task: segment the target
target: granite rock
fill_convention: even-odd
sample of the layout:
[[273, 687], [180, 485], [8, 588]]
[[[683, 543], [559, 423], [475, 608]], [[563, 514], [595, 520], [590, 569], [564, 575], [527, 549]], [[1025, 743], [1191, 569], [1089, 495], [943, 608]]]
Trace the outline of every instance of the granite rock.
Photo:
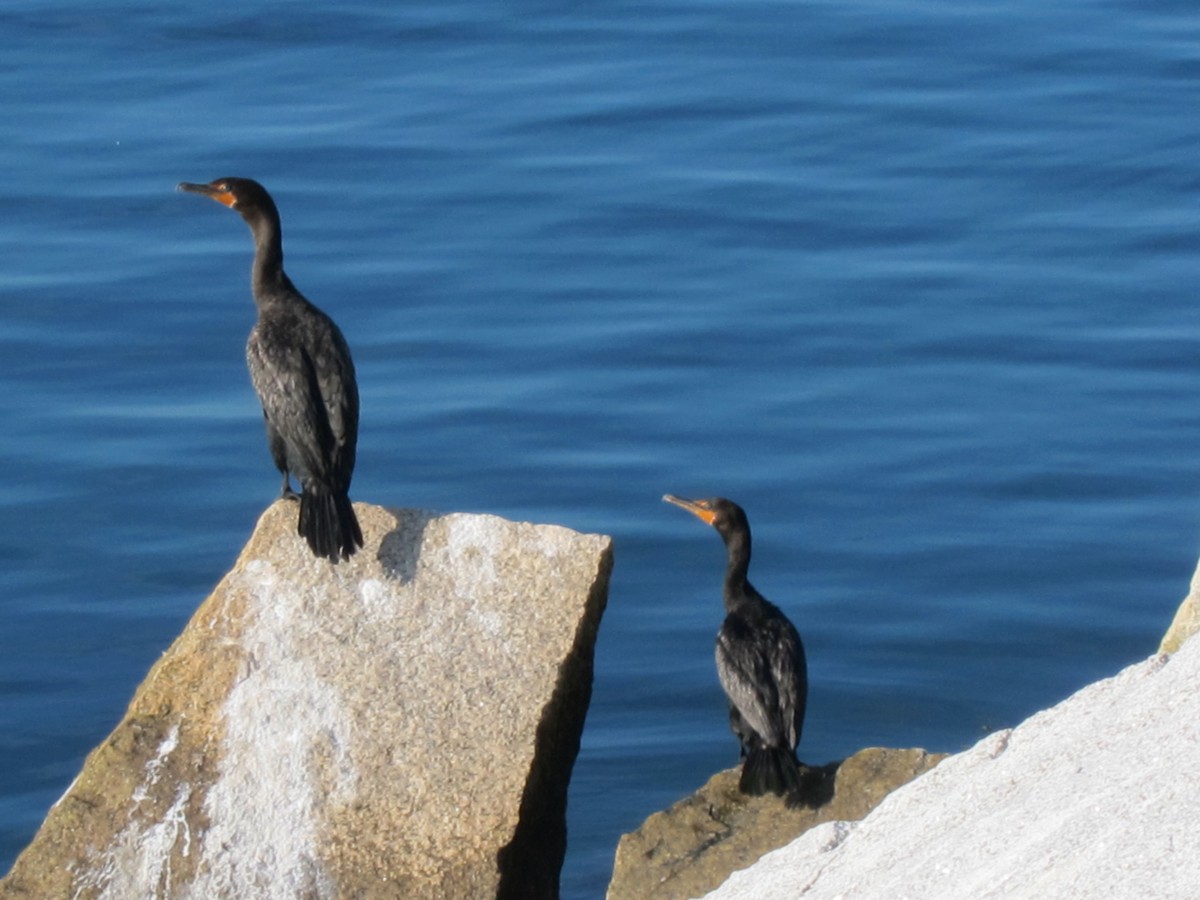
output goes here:
[[295, 505], [281, 501], [267, 510], [236, 564], [144, 680], [114, 733], [89, 755], [82, 770], [0, 886], [0, 897], [344, 898], [555, 898], [565, 845], [566, 792], [590, 697], [594, 640], [606, 600], [612, 553], [609, 538], [476, 515], [442, 515], [357, 505], [367, 547], [337, 567], [312, 556], [295, 532]]
[[1188, 594], [1182, 602], [1159, 647], [1159, 653], [1175, 653], [1188, 638], [1200, 631], [1200, 563], [1197, 568], [1192, 578]]
[[758, 858], [824, 821], [861, 819], [894, 789], [933, 767], [943, 756], [916, 749], [867, 748], [841, 762], [810, 770], [804, 807], [788, 808], [782, 799], [773, 796], [749, 797], [737, 790], [739, 767], [715, 774], [701, 789], [662, 812], [651, 815], [637, 830], [623, 836], [618, 846], [607, 900], [682, 900], [699, 896], [720, 885], [733, 871], [752, 865]]
[[826, 822], [732, 877], [708, 896], [712, 900], [852, 900], [856, 898], [915, 897], [939, 900], [1010, 898], [1192, 900], [1200, 883], [1200, 771], [1195, 764], [1200, 740], [1200, 640], [1190, 640], [1172, 655], [1157, 655], [1091, 685], [1015, 727], [988, 736], [966, 751], [950, 757], [927, 775], [897, 790], [860, 823]]

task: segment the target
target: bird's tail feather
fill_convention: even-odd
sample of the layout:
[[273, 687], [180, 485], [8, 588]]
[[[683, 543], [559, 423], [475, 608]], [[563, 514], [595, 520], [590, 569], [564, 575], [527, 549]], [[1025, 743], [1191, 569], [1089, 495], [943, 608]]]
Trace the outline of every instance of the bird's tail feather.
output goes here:
[[739, 781], [739, 790], [747, 795], [757, 796], [769, 793], [786, 797], [791, 800], [800, 796], [802, 780], [801, 766], [792, 751], [782, 748], [758, 747], [749, 750], [744, 760]]
[[336, 493], [310, 490], [306, 487], [301, 495], [298, 530], [316, 556], [326, 558], [335, 563], [342, 559], [347, 559], [359, 548], [363, 546], [363, 537], [351, 501], [345, 492]]

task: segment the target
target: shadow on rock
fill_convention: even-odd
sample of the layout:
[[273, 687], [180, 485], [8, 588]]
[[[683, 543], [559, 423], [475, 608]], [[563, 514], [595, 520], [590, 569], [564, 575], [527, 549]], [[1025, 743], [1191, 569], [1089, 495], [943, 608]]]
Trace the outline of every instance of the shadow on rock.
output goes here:
[[435, 514], [421, 510], [396, 509], [387, 511], [395, 516], [396, 527], [382, 537], [377, 554], [377, 559], [387, 574], [402, 584], [412, 583], [416, 573], [426, 527], [435, 518]]
[[800, 788], [797, 794], [789, 798], [786, 805], [791, 809], [806, 808], [810, 810], [817, 810], [829, 804], [834, 799], [836, 777], [843, 760], [838, 760], [818, 767], [803, 765]]

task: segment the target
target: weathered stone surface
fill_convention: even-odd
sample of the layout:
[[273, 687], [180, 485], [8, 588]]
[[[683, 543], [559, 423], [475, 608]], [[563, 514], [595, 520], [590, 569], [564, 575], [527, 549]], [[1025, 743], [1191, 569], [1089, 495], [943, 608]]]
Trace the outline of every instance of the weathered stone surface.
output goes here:
[[394, 898], [555, 897], [565, 842], [566, 791], [590, 697], [594, 640], [606, 598], [611, 552], [609, 538], [473, 515], [438, 515], [358, 505], [367, 546], [349, 562], [336, 566], [313, 558], [295, 532], [295, 505], [280, 502], [266, 512], [236, 565], [145, 679], [113, 734], [90, 754], [80, 774], [0, 886], [0, 897], [124, 898]]
[[933, 767], [944, 757], [918, 749], [903, 750], [868, 748], [843, 761], [816, 770], [809, 798], [820, 805], [789, 810], [779, 797], [747, 797], [737, 790], [739, 768], [721, 771], [697, 792], [663, 812], [652, 814], [637, 831], [624, 835], [618, 846], [607, 900], [683, 900], [700, 896], [721, 884], [734, 871], [749, 866], [767, 852], [784, 845], [813, 826], [827, 821], [861, 819], [891, 791]]
[[1188, 638], [1200, 631], [1200, 565], [1198, 565], [1191, 582], [1189, 593], [1180, 606], [1160, 645], [1159, 653], [1175, 653]]
[[1200, 738], [1200, 641], [1191, 640], [1172, 655], [1157, 655], [1093, 684], [1015, 727], [985, 737], [970, 749], [944, 760], [934, 771], [894, 792], [860, 823], [825, 823], [731, 877], [707, 900], [851, 900], [900, 897], [987, 900], [1043, 898], [1058, 900], [1193, 900], [1200, 895], [1200, 768], [1196, 764]]

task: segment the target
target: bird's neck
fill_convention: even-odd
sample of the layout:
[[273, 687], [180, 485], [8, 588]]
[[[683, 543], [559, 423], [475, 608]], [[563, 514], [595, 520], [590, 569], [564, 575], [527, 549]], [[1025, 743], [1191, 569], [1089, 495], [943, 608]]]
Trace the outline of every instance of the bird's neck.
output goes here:
[[749, 535], [733, 534], [727, 539], [728, 561], [724, 582], [724, 595], [727, 612], [738, 606], [757, 594], [748, 582], [748, 572], [751, 548]]
[[260, 217], [253, 220], [248, 220], [255, 241], [255, 255], [252, 270], [252, 286], [255, 298], [261, 300], [278, 294], [280, 288], [290, 284], [283, 269], [283, 257], [281, 231], [278, 222], [265, 217]]

